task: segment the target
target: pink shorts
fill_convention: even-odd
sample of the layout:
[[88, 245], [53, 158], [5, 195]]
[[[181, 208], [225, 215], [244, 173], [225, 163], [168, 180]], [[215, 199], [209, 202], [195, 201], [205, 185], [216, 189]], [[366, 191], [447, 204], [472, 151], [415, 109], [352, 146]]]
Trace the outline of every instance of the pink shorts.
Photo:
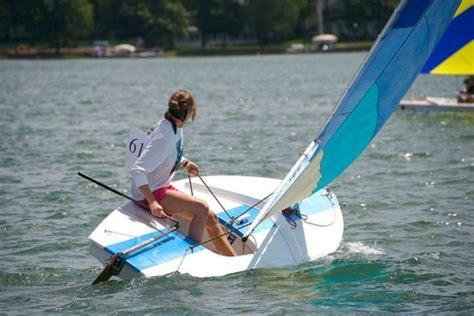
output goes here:
[[[179, 190], [174, 187], [175, 186], [169, 185], [168, 186], [161, 188], [159, 188], [155, 190], [152, 192], [156, 200], [159, 202], [165, 197], [166, 192], [170, 190], [173, 191], [178, 191], [179, 193]], [[145, 198], [145, 203], [148, 204], [148, 202]]]
[[[180, 192], [180, 191], [173, 186], [172, 185], [168, 185], [168, 186], [161, 188], [159, 188], [155, 190], [152, 192], [156, 200], [156, 201], [160, 202], [165, 196], [166, 192], [170, 190]], [[145, 198], [143, 202], [147, 205], [148, 205], [148, 202]], [[170, 212], [165, 212], [170, 216], [174, 215], [169, 213]]]

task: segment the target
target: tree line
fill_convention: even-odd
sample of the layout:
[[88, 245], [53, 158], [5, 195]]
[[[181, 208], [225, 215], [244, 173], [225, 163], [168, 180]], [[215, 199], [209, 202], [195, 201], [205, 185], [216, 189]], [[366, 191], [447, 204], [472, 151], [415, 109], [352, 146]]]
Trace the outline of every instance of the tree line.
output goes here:
[[[297, 38], [307, 40], [319, 32], [335, 30], [341, 38], [354, 37], [353, 39], [372, 39], [382, 27], [399, 1], [393, 0], [0, 0], [0, 40], [5, 43], [23, 43], [33, 45], [46, 45], [57, 49], [61, 47], [77, 45], [78, 41], [91, 41], [97, 39], [128, 41], [141, 38], [147, 47], [173, 48], [174, 39], [186, 37], [190, 31], [197, 28], [203, 48], [211, 38], [254, 38], [261, 45]], [[351, 31], [369, 23], [377, 30], [370, 32], [362, 31], [358, 33]]]

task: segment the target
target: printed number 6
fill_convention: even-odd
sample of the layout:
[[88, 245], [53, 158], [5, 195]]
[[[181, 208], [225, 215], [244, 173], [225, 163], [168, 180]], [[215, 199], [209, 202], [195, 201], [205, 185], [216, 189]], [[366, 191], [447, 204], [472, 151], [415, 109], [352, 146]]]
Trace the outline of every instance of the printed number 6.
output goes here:
[[[129, 150], [131, 153], [135, 153], [137, 150], [137, 146], [136, 142], [139, 140], [136, 138], [129, 143]], [[143, 149], [144, 143], [141, 143], [140, 141], [140, 147], [137, 156], [138, 157], [140, 156]]]

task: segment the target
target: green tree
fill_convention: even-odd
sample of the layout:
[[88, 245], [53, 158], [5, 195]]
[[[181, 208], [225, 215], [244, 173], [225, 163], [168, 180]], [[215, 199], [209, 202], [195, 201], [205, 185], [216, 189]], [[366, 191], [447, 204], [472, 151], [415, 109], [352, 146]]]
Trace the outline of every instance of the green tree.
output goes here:
[[116, 36], [116, 29], [118, 25], [118, 15], [121, 5], [122, 1], [114, 0], [90, 0], [93, 7], [93, 26], [91, 34], [92, 38], [96, 39], [100, 39], [104, 38], [108, 39]]
[[160, 1], [150, 0], [148, 1], [151, 14], [150, 18], [147, 24], [145, 39], [147, 43], [152, 43], [162, 47], [173, 47], [174, 41], [175, 38], [185, 36], [187, 32], [187, 27], [186, 12], [183, 6], [180, 2], [169, 0], [162, 0]]
[[33, 38], [41, 43], [45, 43], [56, 49], [56, 53], [59, 53], [61, 46], [70, 45], [74, 43], [79, 38], [88, 35], [92, 22], [92, 6], [88, 1], [80, 0], [40, 0], [32, 2], [26, 15], [29, 21], [25, 21], [26, 28]]
[[98, 31], [95, 36], [113, 37], [123, 40], [128, 40], [140, 37], [144, 39], [147, 46], [153, 46], [157, 45], [167, 47], [173, 46], [174, 37], [186, 35], [187, 27], [186, 12], [180, 1], [166, 0], [94, 0], [95, 19]]
[[10, 41], [32, 39], [32, 35], [28, 31], [27, 26], [30, 20], [31, 0], [0, 0], [0, 38], [5, 41]]
[[249, 0], [248, 5], [248, 14], [249, 22], [255, 32], [258, 42], [262, 46], [273, 40], [279, 40], [287, 38], [292, 35], [295, 26], [296, 26], [300, 10], [300, 9], [305, 2], [300, 0]]
[[[339, 21], [344, 23], [348, 29], [353, 28], [355, 29], [368, 23], [374, 23], [380, 31], [386, 23], [391, 14], [398, 4], [398, 1], [394, 0], [328, 0], [326, 12], [331, 22]], [[364, 32], [359, 39], [368, 39], [372, 37], [368, 33]]]
[[196, 24], [201, 33], [201, 46], [206, 47], [209, 36], [224, 35], [224, 44], [227, 36], [235, 36], [239, 35], [243, 28], [243, 18], [244, 14], [243, 9], [240, 3], [232, 0], [199, 0], [197, 3]]
[[319, 25], [319, 19], [317, 15], [317, 11], [315, 9], [315, 0], [303, 0], [300, 9], [299, 14], [296, 25], [294, 29], [294, 36], [297, 38], [303, 38], [308, 41], [314, 36], [317, 31], [317, 22]]
[[227, 36], [238, 36], [242, 31], [244, 27], [244, 11], [242, 5], [237, 1], [224, 1], [223, 11], [224, 11], [222, 22], [222, 32], [224, 36], [224, 45], [226, 44], [225, 39], [226, 41]]
[[113, 26], [117, 37], [122, 39], [133, 38], [144, 35], [148, 22], [151, 18], [152, 15], [148, 6], [147, 1], [143, 0], [122, 0], [120, 5], [118, 11], [112, 12], [116, 17], [113, 21], [115, 22]]
[[14, 16], [13, 12], [12, 1], [6, 0], [0, 0], [0, 30], [1, 38], [6, 41], [10, 40], [11, 38], [14, 24], [13, 22]]
[[220, 32], [222, 22], [223, 18], [223, 9], [222, 5], [219, 0], [198, 0], [197, 3], [196, 24], [201, 34], [201, 46], [206, 48], [209, 36], [214, 35]]

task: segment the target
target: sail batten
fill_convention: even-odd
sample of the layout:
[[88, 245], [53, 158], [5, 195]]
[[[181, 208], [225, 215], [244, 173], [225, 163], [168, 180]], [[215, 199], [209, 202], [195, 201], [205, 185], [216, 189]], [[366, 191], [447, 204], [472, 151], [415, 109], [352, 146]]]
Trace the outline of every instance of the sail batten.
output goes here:
[[389, 118], [423, 66], [428, 57], [452, 18], [461, 0], [448, 2], [441, 0], [411, 0], [402, 2], [394, 13], [351, 82], [330, 118], [314, 141], [309, 145], [304, 154], [292, 168], [272, 197], [264, 206], [259, 217], [255, 220], [247, 233], [247, 237], [261, 220], [311, 195], [330, 183], [350, 165], [358, 157]]

